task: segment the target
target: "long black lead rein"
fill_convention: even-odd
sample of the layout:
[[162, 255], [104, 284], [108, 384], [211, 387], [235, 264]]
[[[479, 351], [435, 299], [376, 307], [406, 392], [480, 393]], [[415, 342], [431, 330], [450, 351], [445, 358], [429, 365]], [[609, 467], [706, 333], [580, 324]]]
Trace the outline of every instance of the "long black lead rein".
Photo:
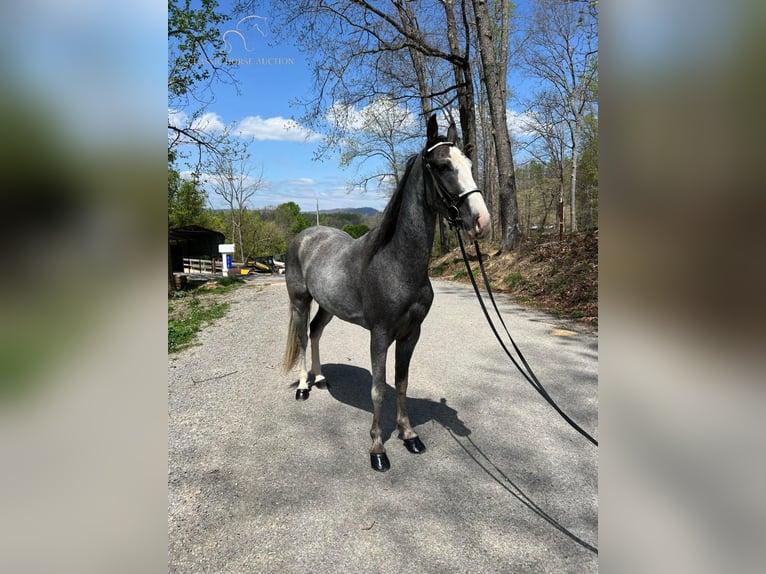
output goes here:
[[468, 260], [460, 231], [456, 227], [456, 233], [463, 258], [469, 277], [486, 319], [492, 331], [503, 349], [514, 365], [530, 384], [570, 425], [594, 445], [598, 447], [598, 442], [574, 421], [557, 405], [537, 378], [507, 328], [493, 296], [489, 281], [483, 263], [483, 259], [477, 241], [473, 241], [485, 285], [495, 311], [508, 337], [525, 368], [521, 367], [506, 346], [496, 328], [487, 310]]

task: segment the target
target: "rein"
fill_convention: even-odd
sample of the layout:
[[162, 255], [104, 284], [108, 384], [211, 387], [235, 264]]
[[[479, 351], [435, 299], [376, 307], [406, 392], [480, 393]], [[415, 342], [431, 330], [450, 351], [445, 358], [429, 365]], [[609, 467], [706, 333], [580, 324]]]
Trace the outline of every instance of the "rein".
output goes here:
[[558, 412], [565, 421], [594, 445], [598, 447], [598, 442], [574, 421], [557, 405], [537, 378], [508, 330], [496, 304], [483, 263], [483, 258], [479, 248], [478, 242], [474, 239], [474, 246], [486, 289], [496, 313], [506, 333], [524, 368], [520, 364], [513, 356], [504, 343], [490, 316], [481, 294], [473, 273], [470, 267], [461, 234], [458, 228], [454, 226], [465, 265], [474, 290], [489, 326], [503, 349], [517, 369], [537, 392], [544, 398], [552, 408]]
[[447, 140], [436, 144], [424, 150], [421, 154], [423, 163], [430, 177], [434, 189], [447, 210], [446, 218], [450, 226], [455, 230], [465, 266], [476, 295], [486, 319], [493, 333], [508, 357], [520, 373], [554, 410], [572, 427], [594, 445], [598, 447], [598, 442], [563, 411], [551, 397], [536, 376], [509, 331], [496, 304], [483, 263], [483, 257], [479, 248], [478, 241], [474, 240], [474, 245], [486, 290], [488, 294], [494, 309], [505, 332], [522, 365], [516, 360], [503, 341], [488, 311], [470, 266], [460, 230], [462, 223], [459, 213], [459, 208], [468, 196], [473, 193], [481, 193], [479, 189], [475, 189], [463, 192], [455, 198], [447, 192], [439, 178], [425, 156], [440, 145], [455, 145]]

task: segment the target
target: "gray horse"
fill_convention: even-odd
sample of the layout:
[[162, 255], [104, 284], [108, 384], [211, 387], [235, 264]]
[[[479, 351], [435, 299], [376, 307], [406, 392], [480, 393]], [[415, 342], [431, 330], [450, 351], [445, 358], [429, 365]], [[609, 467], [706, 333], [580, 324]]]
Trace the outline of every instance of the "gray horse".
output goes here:
[[311, 355], [314, 384], [324, 383], [319, 354], [319, 343], [323, 330], [334, 316], [363, 327], [371, 332], [372, 399], [373, 405], [371, 464], [376, 471], [387, 471], [390, 467], [381, 435], [381, 410], [386, 384], [386, 358], [389, 347], [395, 340], [395, 385], [397, 392], [397, 425], [408, 451], [422, 453], [425, 447], [412, 427], [407, 414], [406, 395], [410, 361], [421, 331], [421, 324], [431, 307], [433, 292], [428, 275], [428, 265], [435, 234], [436, 213], [441, 213], [454, 225], [460, 225], [471, 239], [486, 236], [490, 227], [489, 213], [471, 174], [471, 161], [456, 147], [457, 133], [454, 123], [449, 126], [446, 138], [438, 135], [436, 116], [432, 115], [427, 124], [427, 144], [423, 151], [410, 159], [403, 177], [384, 212], [379, 226], [356, 240], [340, 230], [321, 226], [310, 227], [294, 238], [289, 245], [285, 261], [287, 286], [291, 307], [287, 347], [283, 363], [286, 372], [301, 364], [296, 399], [306, 400], [310, 390], [306, 358], [308, 339], [307, 329], [312, 299], [318, 303], [318, 310], [310, 324]]

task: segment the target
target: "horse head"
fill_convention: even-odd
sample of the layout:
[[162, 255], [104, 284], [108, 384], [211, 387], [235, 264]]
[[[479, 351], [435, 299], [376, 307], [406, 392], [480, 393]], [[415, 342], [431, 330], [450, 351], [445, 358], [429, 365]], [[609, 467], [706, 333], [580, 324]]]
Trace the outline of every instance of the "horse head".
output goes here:
[[450, 123], [446, 137], [439, 136], [436, 115], [432, 114], [427, 124], [427, 143], [422, 155], [426, 170], [431, 176], [431, 193], [427, 197], [431, 208], [440, 213], [454, 226], [460, 225], [472, 240], [486, 236], [490, 229], [490, 216], [481, 193], [474, 180], [471, 169], [472, 163], [457, 146], [457, 131], [454, 122]]

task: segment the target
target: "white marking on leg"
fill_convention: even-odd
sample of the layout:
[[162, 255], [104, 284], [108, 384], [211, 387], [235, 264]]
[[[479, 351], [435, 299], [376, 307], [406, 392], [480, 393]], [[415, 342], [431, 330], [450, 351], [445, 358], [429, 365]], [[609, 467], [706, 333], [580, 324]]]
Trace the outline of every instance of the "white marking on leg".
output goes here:
[[304, 347], [301, 352], [300, 363], [301, 366], [300, 370], [299, 381], [298, 389], [309, 389], [308, 379], [309, 381], [309, 374], [307, 370], [306, 351]]
[[321, 364], [319, 352], [319, 337], [311, 338], [311, 348], [312, 368], [312, 372], [315, 377], [315, 384], [325, 380], [321, 370]]

